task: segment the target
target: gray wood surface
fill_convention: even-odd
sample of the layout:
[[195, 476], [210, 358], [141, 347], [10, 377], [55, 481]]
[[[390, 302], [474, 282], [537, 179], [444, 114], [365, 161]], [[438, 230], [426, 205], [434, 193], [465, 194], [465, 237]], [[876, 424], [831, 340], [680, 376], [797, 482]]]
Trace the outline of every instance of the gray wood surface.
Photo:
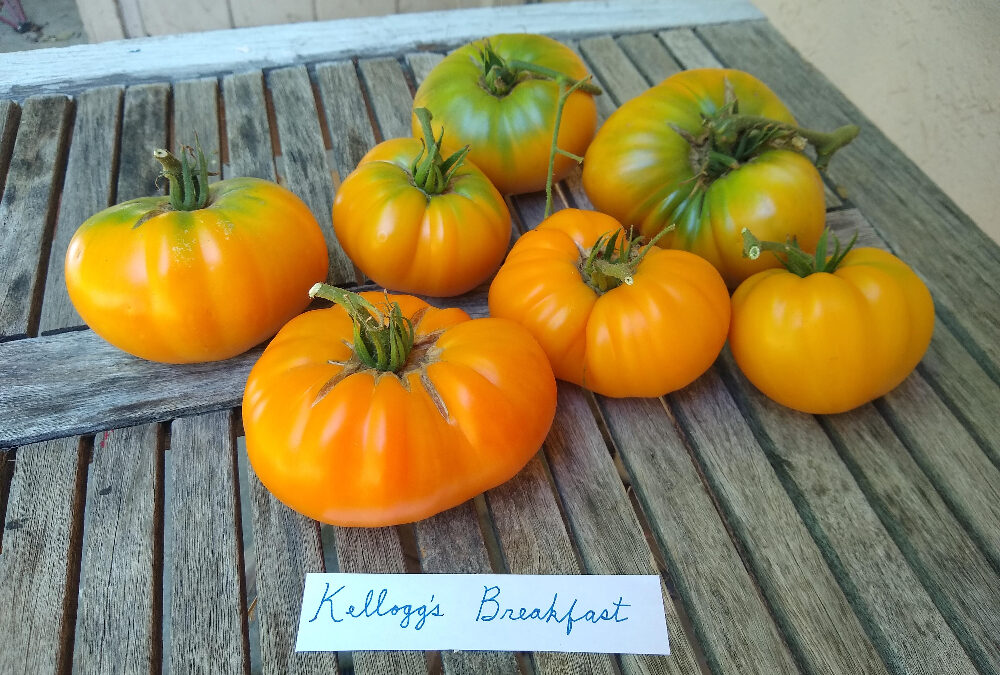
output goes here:
[[223, 91], [228, 157], [228, 165], [223, 167], [224, 178], [247, 176], [276, 182], [276, 177], [264, 89], [263, 76], [259, 70], [250, 72], [228, 75], [223, 79]]
[[329, 282], [338, 285], [356, 282], [354, 266], [340, 247], [332, 228], [331, 214], [333, 199], [333, 186], [330, 169], [327, 163], [324, 143], [311, 82], [304, 66], [271, 71], [266, 77], [271, 94], [284, 168], [284, 185], [303, 199], [317, 219], [326, 239], [330, 255]]
[[734, 673], [798, 673], [793, 659], [731, 540], [708, 491], [691, 460], [683, 438], [666, 412], [660, 399], [612, 399], [597, 397], [618, 452], [632, 479], [634, 488], [650, 522], [713, 672]]
[[71, 661], [70, 649], [75, 618], [84, 486], [86, 479], [86, 458], [78, 449], [78, 438], [68, 438], [18, 448], [4, 526], [3, 549], [0, 559], [0, 634], [3, 638], [0, 654], [0, 673], [66, 672]]
[[95, 437], [87, 489], [87, 515], [73, 663], [75, 673], [106, 673], [114, 671], [133, 673], [154, 671], [161, 664], [162, 546], [159, 537], [162, 525], [162, 465], [157, 424], [108, 431]]
[[167, 560], [172, 580], [169, 602], [170, 642], [167, 646], [171, 673], [246, 673], [249, 667], [245, 591], [242, 578], [243, 562], [239, 520], [235, 452], [229, 411], [176, 419], [171, 426], [169, 490], [166, 499], [171, 520], [170, 553]]
[[249, 370], [262, 351], [261, 346], [230, 360], [202, 364], [174, 365], [142, 360], [125, 353], [105, 342], [90, 330], [68, 332], [26, 340], [16, 340], [0, 343], [0, 441], [0, 447], [12, 446], [43, 439], [120, 427], [232, 407], [240, 403]]
[[355, 67], [351, 61], [331, 64], [322, 64], [316, 68], [317, 80], [325, 114], [325, 119], [331, 142], [331, 153], [338, 184], [355, 168], [360, 160], [376, 143], [371, 125], [367, 120], [367, 109]]
[[366, 88], [381, 140], [412, 136], [410, 113], [412, 106], [412, 96], [399, 62], [394, 58], [360, 60], [359, 67], [362, 80]]
[[[181, 151], [181, 145], [195, 147], [196, 141], [200, 144], [208, 162], [209, 173], [219, 173], [221, 150], [220, 126], [218, 112], [219, 94], [217, 81], [214, 77], [179, 82], [174, 85], [172, 101], [173, 106], [171, 144], [175, 154]], [[221, 177], [209, 175], [209, 182], [216, 182]]]
[[41, 333], [82, 325], [83, 321], [70, 302], [65, 283], [65, 256], [71, 239], [76, 230], [85, 220], [109, 206], [115, 179], [117, 143], [122, 104], [123, 86], [111, 86], [84, 92], [76, 97], [75, 120], [49, 260], [39, 329]]
[[15, 140], [18, 123], [21, 115], [21, 110], [17, 103], [11, 100], [0, 100], [0, 194], [3, 191]]
[[810, 534], [748, 425], [715, 371], [710, 370], [691, 385], [668, 396], [669, 406], [685, 431], [695, 455], [733, 531], [742, 544], [749, 565], [771, 607], [772, 612], [797, 657], [808, 671], [839, 673], [886, 673], [884, 666]]
[[160, 83], [153, 84], [130, 86], [125, 92], [120, 143], [117, 186], [113, 200], [116, 204], [131, 199], [158, 194], [166, 194], [166, 181], [156, 181], [162, 167], [151, 156], [155, 149], [168, 147], [168, 113], [170, 90], [169, 85]]
[[0, 240], [12, 244], [0, 248], [0, 337], [20, 336], [36, 333], [38, 312], [44, 287], [48, 261], [50, 238], [63, 175], [72, 102], [64, 96], [29, 98], [24, 104], [0, 204]]

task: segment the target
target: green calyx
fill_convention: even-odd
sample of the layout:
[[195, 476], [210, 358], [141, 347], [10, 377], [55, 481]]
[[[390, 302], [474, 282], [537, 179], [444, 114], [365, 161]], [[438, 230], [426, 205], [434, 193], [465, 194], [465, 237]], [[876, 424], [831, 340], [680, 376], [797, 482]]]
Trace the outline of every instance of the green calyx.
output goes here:
[[661, 237], [673, 229], [672, 225], [663, 229], [645, 246], [640, 245], [641, 236], [633, 238], [621, 230], [601, 235], [580, 263], [581, 274], [586, 283], [600, 295], [623, 284], [631, 286], [634, 282], [633, 277], [637, 268], [649, 251]]
[[162, 148], [154, 150], [153, 156], [162, 166], [161, 177], [168, 179], [170, 204], [173, 209], [179, 211], [190, 211], [204, 208], [208, 205], [209, 191], [207, 161], [200, 145], [196, 139], [196, 147], [182, 146], [180, 160], [168, 150]]
[[417, 108], [414, 112], [420, 123], [424, 137], [421, 151], [411, 165], [410, 169], [414, 184], [428, 195], [440, 194], [448, 188], [455, 173], [461, 166], [470, 149], [468, 145], [445, 159], [441, 155], [440, 150], [444, 132], [443, 127], [440, 135], [435, 139], [431, 125], [432, 114], [425, 108]]
[[[482, 86], [493, 95], [499, 97], [505, 96], [519, 83], [527, 79], [542, 79], [551, 80], [566, 86], [572, 86], [576, 81], [565, 74], [550, 68], [534, 63], [511, 59], [506, 60], [498, 54], [487, 39], [479, 54], [483, 69]], [[588, 82], [577, 87], [582, 91], [594, 95], [603, 94], [601, 88]]]
[[807, 146], [812, 145], [816, 154], [815, 164], [818, 170], [825, 170], [834, 154], [858, 135], [860, 129], [855, 125], [846, 125], [828, 133], [804, 128], [764, 117], [739, 113], [739, 103], [727, 79], [724, 105], [712, 115], [703, 115], [701, 132], [696, 136], [672, 123], [671, 128], [688, 142], [691, 148], [689, 159], [693, 171], [700, 184], [709, 182], [739, 167], [767, 150], [782, 149], [804, 152]]
[[[817, 272], [833, 273], [857, 241], [857, 231], [846, 246], [842, 248], [839, 238], [828, 229], [824, 229], [818, 241], [815, 253], [811, 255], [802, 250], [794, 237], [790, 237], [783, 243], [767, 241], [761, 241], [746, 228], [741, 231], [744, 242], [743, 256], [752, 260], [757, 260], [763, 251], [771, 251], [787, 270], [803, 278]], [[835, 246], [831, 255], [827, 258], [828, 246], [828, 238], [832, 234]]]
[[309, 297], [320, 297], [342, 306], [351, 318], [354, 325], [354, 350], [357, 357], [365, 366], [383, 372], [399, 372], [406, 363], [414, 344], [415, 330], [412, 321], [403, 315], [399, 304], [387, 300], [382, 310], [358, 294], [318, 282], [309, 291]]

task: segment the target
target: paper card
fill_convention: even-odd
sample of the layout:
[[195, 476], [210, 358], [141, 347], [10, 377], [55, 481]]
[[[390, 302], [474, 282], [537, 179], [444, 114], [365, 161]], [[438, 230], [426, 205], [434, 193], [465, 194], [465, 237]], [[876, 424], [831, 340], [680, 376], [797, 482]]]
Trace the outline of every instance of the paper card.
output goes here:
[[296, 651], [409, 650], [497, 650], [669, 654], [669, 643], [659, 576], [651, 575], [533, 575], [383, 574], [307, 573]]

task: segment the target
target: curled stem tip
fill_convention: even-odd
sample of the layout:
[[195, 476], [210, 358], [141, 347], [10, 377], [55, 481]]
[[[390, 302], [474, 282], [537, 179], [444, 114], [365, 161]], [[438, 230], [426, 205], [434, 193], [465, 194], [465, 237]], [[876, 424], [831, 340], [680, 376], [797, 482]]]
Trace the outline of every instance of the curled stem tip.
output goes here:
[[[742, 228], [741, 233], [744, 243], [743, 256], [752, 260], [757, 260], [763, 251], [771, 251], [779, 262], [790, 272], [801, 277], [805, 277], [818, 272], [833, 273], [856, 242], [858, 236], [856, 231], [848, 244], [843, 247], [838, 237], [827, 228], [823, 231], [817, 243], [816, 251], [812, 254], [803, 251], [794, 237], [788, 237], [785, 242], [761, 241], [746, 228]], [[831, 235], [834, 242], [834, 251], [828, 256], [828, 239]]]
[[[162, 167], [160, 175], [168, 180], [170, 202], [172, 209], [180, 211], [190, 211], [204, 208], [208, 204], [209, 190], [207, 160], [196, 137], [196, 147], [182, 146], [180, 160], [168, 150], [163, 148], [158, 148], [153, 151], [153, 157]], [[189, 161], [189, 155], [196, 164]]]
[[415, 185], [429, 195], [440, 194], [448, 188], [453, 177], [464, 161], [471, 148], [467, 145], [447, 158], [443, 158], [440, 151], [444, 135], [444, 128], [436, 139], [431, 125], [432, 115], [427, 108], [416, 108], [414, 112], [420, 124], [423, 135], [423, 148], [410, 167]]

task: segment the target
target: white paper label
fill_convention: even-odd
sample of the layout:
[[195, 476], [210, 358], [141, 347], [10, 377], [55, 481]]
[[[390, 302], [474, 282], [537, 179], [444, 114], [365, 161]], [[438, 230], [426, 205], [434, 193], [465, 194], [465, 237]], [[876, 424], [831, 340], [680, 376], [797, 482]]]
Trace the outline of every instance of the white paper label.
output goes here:
[[669, 654], [669, 641], [658, 575], [535, 575], [383, 574], [309, 573], [306, 578], [296, 651], [408, 650], [497, 650]]

